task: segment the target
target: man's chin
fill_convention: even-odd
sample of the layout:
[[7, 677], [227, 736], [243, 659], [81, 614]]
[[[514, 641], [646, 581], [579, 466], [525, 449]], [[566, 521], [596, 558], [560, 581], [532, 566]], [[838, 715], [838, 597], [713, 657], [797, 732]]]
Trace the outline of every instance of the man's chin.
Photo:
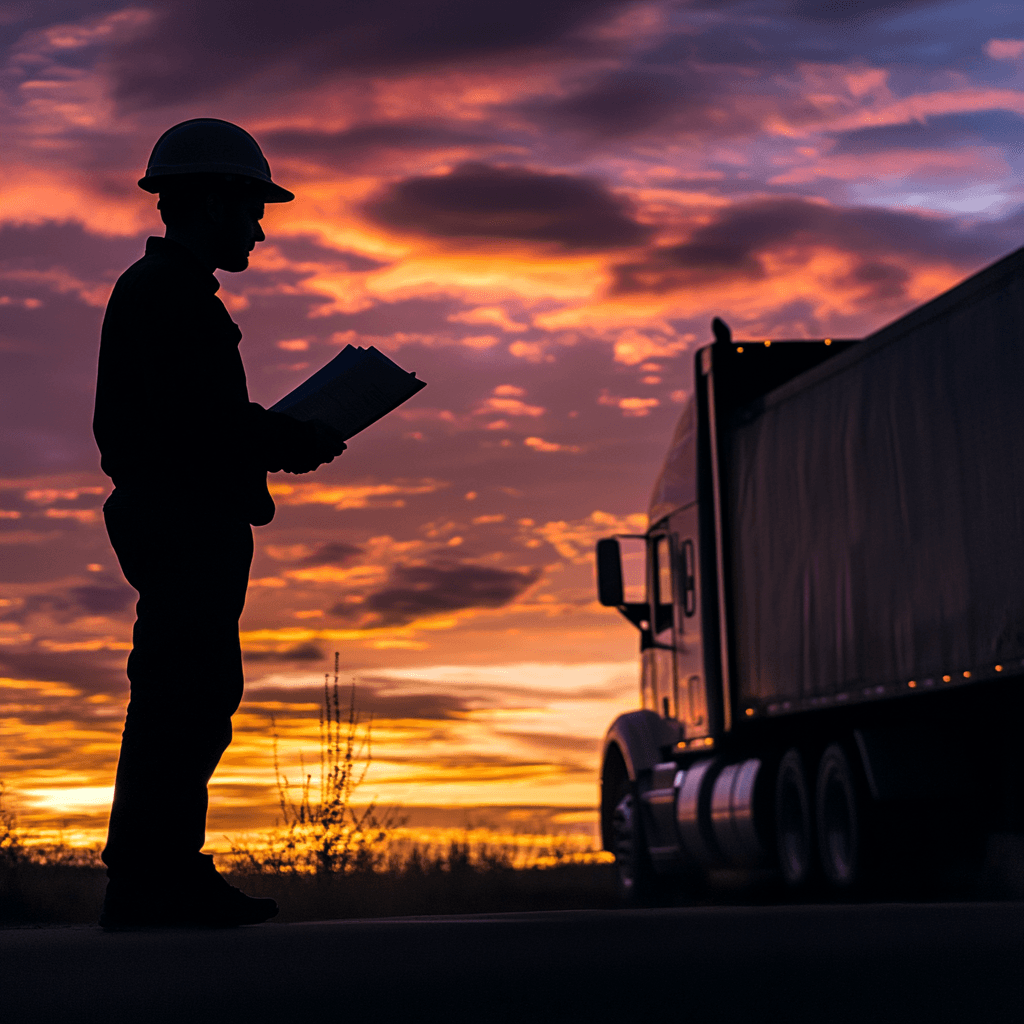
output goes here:
[[233, 273], [241, 272], [247, 269], [249, 265], [249, 259], [247, 255], [240, 257], [236, 257], [229, 259], [225, 259], [219, 263], [219, 269]]

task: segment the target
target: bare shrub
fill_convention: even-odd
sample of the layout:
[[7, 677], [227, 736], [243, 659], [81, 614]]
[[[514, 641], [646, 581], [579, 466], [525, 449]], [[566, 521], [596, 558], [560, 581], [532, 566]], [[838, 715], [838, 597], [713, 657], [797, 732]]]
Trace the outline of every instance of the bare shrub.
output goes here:
[[231, 843], [231, 869], [242, 874], [312, 873], [322, 877], [380, 870], [386, 861], [389, 832], [399, 822], [393, 810], [381, 811], [374, 800], [360, 809], [354, 803], [355, 794], [363, 783], [372, 760], [372, 718], [363, 725], [356, 707], [354, 680], [350, 687], [348, 704], [343, 714], [339, 683], [339, 654], [335, 651], [333, 683], [325, 672], [323, 702], [320, 712], [319, 774], [315, 784], [311, 772], [298, 787], [291, 784], [280, 768], [276, 722], [272, 715], [275, 778], [282, 818], [259, 844]]

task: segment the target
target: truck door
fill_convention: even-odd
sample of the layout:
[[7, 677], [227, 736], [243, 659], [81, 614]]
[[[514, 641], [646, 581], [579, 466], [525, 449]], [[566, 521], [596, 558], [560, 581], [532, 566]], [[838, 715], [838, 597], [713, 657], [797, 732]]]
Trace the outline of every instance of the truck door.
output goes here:
[[647, 652], [651, 673], [655, 710], [667, 720], [677, 717], [677, 697], [674, 625], [674, 597], [675, 585], [673, 569], [674, 549], [672, 534], [665, 530], [649, 534], [648, 591], [651, 608], [651, 628], [653, 644]]
[[702, 645], [699, 566], [697, 556], [698, 507], [695, 503], [671, 515], [670, 526], [675, 553], [672, 563], [675, 591], [673, 606], [673, 637], [676, 689], [673, 704], [685, 739], [705, 737], [710, 734], [707, 694]]

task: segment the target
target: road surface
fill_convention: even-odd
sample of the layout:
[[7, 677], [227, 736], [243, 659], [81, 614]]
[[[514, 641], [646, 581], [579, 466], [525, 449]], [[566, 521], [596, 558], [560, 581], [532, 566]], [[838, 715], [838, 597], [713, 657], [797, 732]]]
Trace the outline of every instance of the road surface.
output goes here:
[[1024, 903], [730, 907], [440, 917], [257, 926], [230, 931], [160, 931], [112, 934], [85, 927], [0, 930], [0, 1017], [11, 1024], [113, 1024], [310, 1022], [426, 1022], [645, 1021], [849, 1024], [892, 1024], [921, 1021], [967, 1024], [1020, 1024], [1024, 1019]]

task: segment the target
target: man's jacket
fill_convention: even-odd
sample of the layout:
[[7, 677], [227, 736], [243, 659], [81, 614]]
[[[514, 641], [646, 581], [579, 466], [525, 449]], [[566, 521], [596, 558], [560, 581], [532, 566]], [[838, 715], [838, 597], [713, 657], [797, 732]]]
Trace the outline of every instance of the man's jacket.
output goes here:
[[108, 304], [102, 329], [93, 431], [101, 453], [101, 468], [114, 482], [120, 501], [174, 513], [192, 511], [243, 519], [260, 526], [272, 519], [275, 508], [266, 484], [267, 471], [280, 469], [290, 455], [313, 443], [312, 427], [250, 402], [239, 347], [241, 332], [216, 294], [220, 283], [185, 246], [154, 236], [147, 241], [146, 254], [118, 279]]

